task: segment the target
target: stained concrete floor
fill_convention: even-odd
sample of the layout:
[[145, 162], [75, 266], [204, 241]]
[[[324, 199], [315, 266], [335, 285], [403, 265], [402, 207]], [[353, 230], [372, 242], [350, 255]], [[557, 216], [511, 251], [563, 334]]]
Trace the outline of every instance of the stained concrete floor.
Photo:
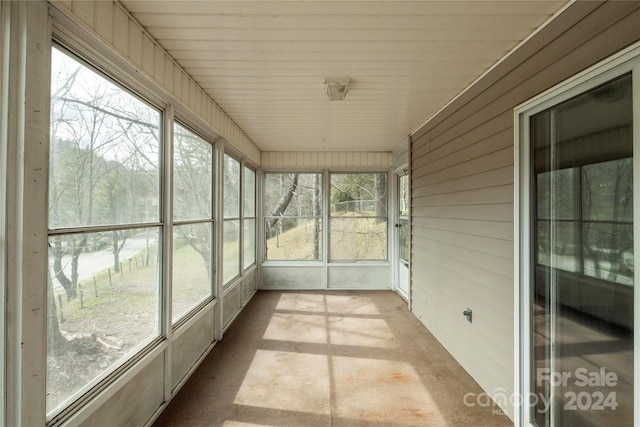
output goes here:
[[465, 405], [465, 393], [483, 393], [478, 385], [408, 310], [405, 302], [392, 291], [289, 292], [259, 291], [153, 426], [245, 427], [256, 426], [390, 426], [513, 426], [512, 422], [494, 406]]

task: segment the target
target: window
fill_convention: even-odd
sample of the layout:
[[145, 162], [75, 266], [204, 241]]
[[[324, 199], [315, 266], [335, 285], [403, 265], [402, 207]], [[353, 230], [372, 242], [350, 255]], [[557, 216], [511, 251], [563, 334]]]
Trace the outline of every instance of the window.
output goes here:
[[212, 254], [213, 219], [212, 215], [213, 165], [212, 145], [181, 125], [174, 124], [174, 152], [173, 207], [174, 213], [172, 275], [172, 318], [174, 322], [182, 317], [208, 298], [212, 296], [213, 271]]
[[223, 282], [225, 285], [229, 283], [240, 274], [240, 238], [241, 216], [240, 206], [241, 196], [241, 166], [239, 161], [227, 154], [224, 154], [224, 184], [223, 193], [224, 197], [223, 212]]
[[[626, 73], [593, 88], [584, 84], [582, 93], [523, 115], [522, 119], [529, 131], [525, 139], [530, 160], [525, 168], [528, 182], [522, 185], [532, 207], [523, 219], [528, 226], [523, 235], [530, 236], [529, 259], [520, 261], [531, 271], [530, 278], [525, 278], [529, 329], [528, 333], [528, 393], [536, 397], [528, 411], [527, 421], [538, 426], [565, 425], [610, 425], [613, 414], [618, 425], [632, 425], [634, 417], [634, 293], [633, 130], [634, 124], [632, 76]], [[582, 388], [578, 375], [595, 374], [616, 377], [615, 385], [592, 382]], [[582, 399], [600, 396], [604, 405], [599, 408]], [[563, 375], [568, 381], [553, 381], [548, 378]]]
[[248, 167], [244, 167], [244, 206], [243, 213], [244, 229], [243, 238], [244, 242], [243, 263], [243, 267], [245, 270], [255, 264], [256, 258], [256, 246], [255, 242], [256, 230], [256, 176], [254, 171]]
[[387, 173], [331, 173], [330, 248], [330, 261], [379, 260], [387, 260]]
[[161, 227], [160, 218], [160, 192], [161, 112], [152, 107], [55, 47], [52, 54], [50, 167], [49, 172], [49, 278], [46, 284], [48, 303], [47, 328], [47, 415], [51, 417], [133, 356], [159, 336]]
[[321, 187], [322, 175], [318, 173], [268, 173], [266, 177], [265, 190], [265, 241], [266, 247], [265, 260], [320, 260], [322, 256], [322, 204]]

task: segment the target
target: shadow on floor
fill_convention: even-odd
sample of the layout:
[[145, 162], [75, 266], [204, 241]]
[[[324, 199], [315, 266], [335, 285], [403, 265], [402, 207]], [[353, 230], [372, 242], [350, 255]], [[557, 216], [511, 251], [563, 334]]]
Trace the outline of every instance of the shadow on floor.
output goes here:
[[512, 426], [512, 422], [497, 407], [465, 404], [465, 394], [472, 393], [466, 401], [475, 404], [482, 390], [408, 310], [404, 301], [391, 291], [321, 291], [297, 292], [259, 291], [153, 426], [221, 426], [225, 427], [276, 426]]

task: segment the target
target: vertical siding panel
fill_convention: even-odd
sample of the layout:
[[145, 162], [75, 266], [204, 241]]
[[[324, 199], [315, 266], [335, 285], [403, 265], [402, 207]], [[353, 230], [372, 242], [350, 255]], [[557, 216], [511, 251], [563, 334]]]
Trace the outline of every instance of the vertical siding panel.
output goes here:
[[190, 79], [190, 105], [192, 105], [193, 110], [197, 112], [199, 114], [201, 113], [200, 106], [201, 106], [199, 100], [197, 87], [194, 81]]
[[212, 103], [208, 97], [205, 99], [206, 109], [206, 114], [205, 118], [208, 123], [214, 124], [213, 115]]
[[307, 152], [304, 153], [303, 165], [308, 167], [309, 166], [311, 165], [311, 154]]
[[73, 6], [73, 0], [59, 0], [59, 3], [65, 7], [69, 10], [71, 11]]
[[149, 37], [147, 34], [143, 34], [142, 43], [142, 68], [147, 74], [149, 76], [154, 77], [154, 57], [155, 45], [153, 41]]
[[200, 109], [202, 117], [206, 117], [207, 116], [208, 106], [208, 101], [207, 103], [208, 98], [205, 92], [199, 89], [198, 88], [198, 92], [200, 100]]
[[353, 165], [354, 163], [354, 153], [352, 152], [347, 152], [346, 155], [346, 163], [349, 165]]
[[113, 22], [114, 6], [112, 1], [100, 1], [95, 3], [95, 30], [104, 40], [111, 44], [113, 40]]
[[310, 153], [310, 166], [318, 166], [319, 162], [318, 158], [318, 154], [317, 152], [314, 152]]
[[123, 56], [128, 57], [128, 48], [129, 18], [121, 8], [116, 5], [113, 9], [113, 42], [114, 46]]
[[91, 28], [94, 28], [94, 2], [90, 1], [79, 1], [72, 1], [72, 12], [88, 26]]
[[165, 61], [164, 75], [165, 85], [166, 89], [173, 93], [176, 98], [179, 99], [179, 95], [176, 91], [176, 86], [175, 82], [176, 78], [176, 73], [175, 75], [176, 68], [173, 62], [167, 57], [165, 57]]
[[373, 153], [368, 153], [367, 156], [367, 166], [375, 166], [375, 157]]
[[190, 84], [190, 79], [189, 77], [184, 70], [180, 70], [179, 79], [180, 77], [182, 98], [184, 105], [189, 106]]
[[164, 63], [165, 55], [162, 49], [158, 46], [154, 44], [154, 69], [153, 76], [156, 82], [162, 87], [166, 87], [164, 76], [164, 72], [165, 68]]
[[140, 68], [142, 65], [142, 32], [140, 28], [135, 21], [129, 19], [128, 23], [129, 31], [129, 49], [128, 56], [131, 61]]
[[262, 154], [266, 154], [263, 158], [263, 162], [270, 166], [275, 165], [274, 156], [275, 158], [274, 153], [270, 152], [272, 153], [264, 153]]
[[304, 153], [300, 152], [298, 152], [296, 158], [297, 156], [296, 162], [297, 166], [304, 166]]

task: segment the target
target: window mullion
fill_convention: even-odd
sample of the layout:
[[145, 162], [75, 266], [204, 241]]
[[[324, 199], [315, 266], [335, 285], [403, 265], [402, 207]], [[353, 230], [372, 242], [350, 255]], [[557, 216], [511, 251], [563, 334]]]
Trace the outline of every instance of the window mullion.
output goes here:
[[[161, 141], [163, 147], [161, 161], [162, 169], [161, 174], [163, 178], [161, 192], [163, 229], [162, 236], [162, 260], [161, 297], [160, 302], [161, 312], [159, 318], [161, 322], [161, 332], [170, 342], [172, 338], [172, 298], [173, 248], [173, 164], [174, 158], [173, 154], [174, 142], [174, 110], [173, 105], [169, 105], [164, 112], [163, 121], [163, 130]], [[170, 344], [164, 352], [165, 363], [164, 394], [165, 401], [170, 400], [172, 391], [172, 373], [171, 369], [172, 348]]]

